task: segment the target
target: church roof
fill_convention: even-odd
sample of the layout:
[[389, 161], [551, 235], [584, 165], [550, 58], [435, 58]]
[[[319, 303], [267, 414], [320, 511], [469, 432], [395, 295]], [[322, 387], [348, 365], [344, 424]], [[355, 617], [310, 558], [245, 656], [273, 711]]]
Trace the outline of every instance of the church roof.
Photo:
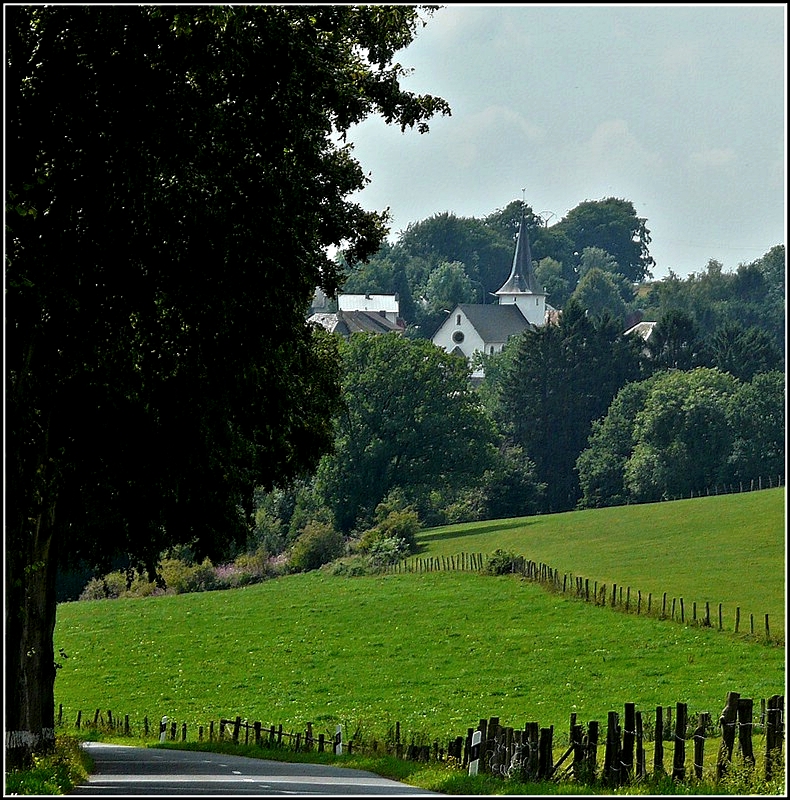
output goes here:
[[515, 304], [500, 305], [496, 304], [462, 304], [457, 307], [464, 313], [484, 342], [506, 342], [510, 336], [519, 334], [531, 326], [519, 309]]
[[498, 295], [525, 293], [538, 294], [544, 294], [538, 285], [533, 266], [528, 232], [525, 217], [522, 216], [519, 229], [511, 272], [508, 278], [501, 288], [493, 294]]

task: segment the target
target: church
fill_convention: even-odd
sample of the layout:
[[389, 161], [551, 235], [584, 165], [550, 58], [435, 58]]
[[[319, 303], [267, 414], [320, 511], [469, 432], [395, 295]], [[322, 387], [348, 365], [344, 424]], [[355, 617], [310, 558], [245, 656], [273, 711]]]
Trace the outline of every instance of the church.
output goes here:
[[[546, 302], [547, 293], [538, 285], [533, 266], [526, 220], [522, 215], [517, 238], [512, 267], [510, 275], [500, 289], [494, 293], [499, 302], [490, 304], [458, 304], [433, 335], [432, 342], [446, 351], [470, 359], [476, 351], [491, 354], [500, 352], [510, 337], [519, 335], [528, 328], [536, 328], [546, 324], [548, 315], [555, 311]], [[477, 370], [472, 374], [473, 379], [483, 378], [483, 370]]]

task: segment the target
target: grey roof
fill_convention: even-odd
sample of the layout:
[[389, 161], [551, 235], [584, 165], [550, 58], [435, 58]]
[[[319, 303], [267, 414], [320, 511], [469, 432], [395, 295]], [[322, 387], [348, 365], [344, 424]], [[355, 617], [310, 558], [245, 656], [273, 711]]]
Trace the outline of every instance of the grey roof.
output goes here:
[[333, 314], [327, 313], [322, 314], [316, 313], [307, 320], [320, 325], [330, 332], [336, 333], [347, 338], [351, 333], [359, 332], [382, 333], [394, 332], [403, 333], [403, 326], [392, 322], [382, 312], [362, 311], [339, 311]]
[[514, 303], [502, 305], [496, 304], [462, 304], [457, 307], [464, 313], [481, 337], [486, 342], [506, 342], [510, 336], [520, 334], [526, 329], [532, 327]]
[[520, 293], [544, 294], [538, 285], [533, 266], [528, 232], [525, 217], [522, 216], [519, 229], [511, 272], [507, 280], [494, 295]]

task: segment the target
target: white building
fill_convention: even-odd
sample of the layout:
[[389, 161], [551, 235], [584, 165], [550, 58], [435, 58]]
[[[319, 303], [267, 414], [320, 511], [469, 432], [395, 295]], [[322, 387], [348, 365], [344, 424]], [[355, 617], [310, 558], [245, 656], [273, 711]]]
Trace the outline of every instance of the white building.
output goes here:
[[[525, 219], [522, 215], [518, 234], [512, 268], [508, 278], [500, 289], [493, 294], [498, 298], [498, 304], [460, 304], [448, 316], [432, 337], [433, 343], [449, 352], [470, 359], [476, 351], [491, 354], [500, 352], [511, 336], [519, 335], [528, 328], [536, 328], [546, 324], [547, 314], [554, 310], [546, 303], [547, 293], [538, 286], [532, 262], [529, 238]], [[473, 374], [473, 378], [482, 378], [482, 370]]]

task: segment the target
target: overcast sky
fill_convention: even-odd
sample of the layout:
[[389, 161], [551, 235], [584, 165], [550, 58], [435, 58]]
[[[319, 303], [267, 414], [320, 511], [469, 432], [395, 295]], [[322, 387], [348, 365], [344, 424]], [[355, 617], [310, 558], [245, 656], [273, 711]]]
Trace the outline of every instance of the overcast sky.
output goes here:
[[395, 60], [415, 72], [401, 84], [410, 91], [439, 95], [449, 102], [453, 116], [435, 118], [424, 136], [371, 118], [353, 131], [354, 153], [372, 181], [356, 199], [366, 208], [392, 211], [392, 239], [409, 224], [445, 211], [480, 218], [522, 197], [552, 225], [582, 201], [616, 197], [631, 201], [651, 233], [655, 278], [703, 271], [711, 258], [721, 262], [727, 272], [756, 259], [776, 244], [786, 244], [786, 4], [698, 5], [589, 5], [457, 4], [441, 8]]

